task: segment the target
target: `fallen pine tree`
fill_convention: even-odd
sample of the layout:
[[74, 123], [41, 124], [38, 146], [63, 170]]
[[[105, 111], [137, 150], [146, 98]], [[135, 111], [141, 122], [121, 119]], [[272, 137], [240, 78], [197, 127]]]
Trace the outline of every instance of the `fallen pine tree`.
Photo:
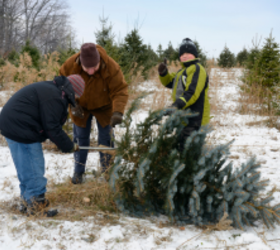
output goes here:
[[260, 165], [255, 158], [252, 158], [238, 168], [233, 168], [233, 164], [228, 159], [230, 142], [224, 145], [214, 146], [206, 145], [206, 136], [210, 131], [209, 127], [203, 127], [198, 131], [193, 132], [191, 136], [186, 140], [183, 152], [178, 151], [178, 139], [181, 131], [188, 122], [188, 118], [194, 116], [189, 111], [179, 110], [165, 118], [166, 110], [150, 112], [148, 117], [142, 122], [132, 128], [132, 114], [138, 107], [141, 97], [132, 103], [131, 107], [126, 114], [122, 125], [125, 129], [125, 133], [120, 140], [115, 142], [117, 148], [115, 161], [109, 172], [109, 184], [116, 195], [115, 201], [119, 210], [126, 214], [139, 217], [150, 215], [164, 214], [168, 215], [172, 222], [181, 225], [192, 223], [196, 225], [210, 225], [218, 222], [225, 214], [229, 214], [229, 219], [233, 221], [233, 226], [244, 230], [244, 225], [251, 226], [258, 220], [262, 218], [267, 227], [273, 227], [276, 222], [280, 223], [280, 204], [270, 207], [269, 202], [273, 200], [272, 196], [264, 197], [263, 191], [269, 184], [269, 180], [261, 180]]

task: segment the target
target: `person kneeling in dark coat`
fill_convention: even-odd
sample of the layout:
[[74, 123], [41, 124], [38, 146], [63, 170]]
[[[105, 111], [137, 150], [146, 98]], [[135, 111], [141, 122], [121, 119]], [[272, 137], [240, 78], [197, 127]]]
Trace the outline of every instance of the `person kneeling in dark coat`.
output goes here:
[[[67, 77], [61, 76], [55, 77], [53, 81], [46, 81], [34, 83], [24, 87], [15, 93], [8, 101], [3, 108], [0, 114], [0, 130], [7, 142], [17, 171], [22, 201], [19, 208], [21, 212], [29, 214], [34, 214], [49, 205], [49, 201], [45, 197], [47, 180], [44, 176], [45, 170], [45, 165], [42, 147], [41, 143], [48, 139], [55, 143], [60, 150], [65, 153], [71, 153], [80, 149], [78, 145], [73, 142], [64, 131], [62, 127], [67, 118], [69, 104], [75, 107], [75, 95], [81, 95], [85, 84], [83, 79], [78, 75], [71, 75]], [[57, 210], [50, 210], [43, 213], [49, 217], [57, 214]]]

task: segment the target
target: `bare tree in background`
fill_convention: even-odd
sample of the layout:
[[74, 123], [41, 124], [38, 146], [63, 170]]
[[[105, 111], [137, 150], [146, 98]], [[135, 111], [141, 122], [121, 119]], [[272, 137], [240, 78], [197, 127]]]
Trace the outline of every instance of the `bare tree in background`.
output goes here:
[[22, 34], [23, 28], [21, 24], [22, 20], [23, 9], [22, 6], [22, 1], [18, 0], [0, 0], [0, 31], [1, 29], [0, 36], [0, 51], [2, 55], [14, 48], [14, 49], [18, 49], [20, 45], [21, 42], [22, 44]]
[[27, 41], [39, 48], [43, 54], [44, 53], [55, 51], [58, 48], [66, 48], [70, 38], [73, 45], [73, 37], [71, 37], [72, 29], [69, 22], [68, 6], [65, 0], [0, 0], [0, 52], [2, 56], [12, 50], [13, 48], [19, 51], [21, 47]]
[[67, 26], [68, 19], [68, 15], [54, 14], [48, 20], [42, 28], [39, 36], [36, 37], [36, 43], [43, 53], [47, 53], [58, 49], [65, 49], [69, 47], [69, 40], [73, 41], [74, 40], [72, 32], [72, 28], [68, 24]]
[[55, 50], [59, 47], [64, 48], [71, 31], [71, 28], [69, 24], [69, 16], [67, 12], [68, 6], [64, 0], [24, 0], [25, 29], [25, 35], [24, 40], [27, 41], [28, 40], [35, 45], [44, 53], [51, 52]]

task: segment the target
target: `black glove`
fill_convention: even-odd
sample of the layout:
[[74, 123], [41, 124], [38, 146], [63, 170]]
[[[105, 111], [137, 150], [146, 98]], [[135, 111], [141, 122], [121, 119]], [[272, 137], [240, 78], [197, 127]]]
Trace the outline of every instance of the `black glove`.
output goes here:
[[180, 98], [176, 99], [176, 100], [171, 106], [175, 107], [179, 109], [181, 109], [187, 104], [181, 99]]
[[115, 127], [115, 125], [122, 123], [123, 118], [123, 114], [119, 112], [114, 112], [111, 118], [110, 125], [111, 127]]
[[72, 115], [82, 119], [83, 117], [84, 119], [84, 113], [83, 109], [80, 105], [76, 103], [76, 105], [74, 108], [71, 104], [71, 111]]
[[182, 100], [180, 99], [176, 99], [176, 100], [172, 105], [167, 107], [165, 110], [165, 115], [168, 115], [169, 116], [173, 114], [176, 110], [181, 109], [187, 104]]
[[158, 69], [158, 71], [159, 75], [163, 76], [164, 75], [168, 72], [167, 65], [167, 60], [168, 59], [164, 58], [163, 62], [159, 64]]

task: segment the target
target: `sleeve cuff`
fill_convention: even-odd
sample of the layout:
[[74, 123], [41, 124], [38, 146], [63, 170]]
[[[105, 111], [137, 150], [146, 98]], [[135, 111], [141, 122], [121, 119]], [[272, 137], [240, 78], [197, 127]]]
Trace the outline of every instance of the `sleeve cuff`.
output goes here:
[[162, 74], [158, 74], [162, 77], [163, 77], [167, 75], [168, 74], [168, 70], [166, 69]]

